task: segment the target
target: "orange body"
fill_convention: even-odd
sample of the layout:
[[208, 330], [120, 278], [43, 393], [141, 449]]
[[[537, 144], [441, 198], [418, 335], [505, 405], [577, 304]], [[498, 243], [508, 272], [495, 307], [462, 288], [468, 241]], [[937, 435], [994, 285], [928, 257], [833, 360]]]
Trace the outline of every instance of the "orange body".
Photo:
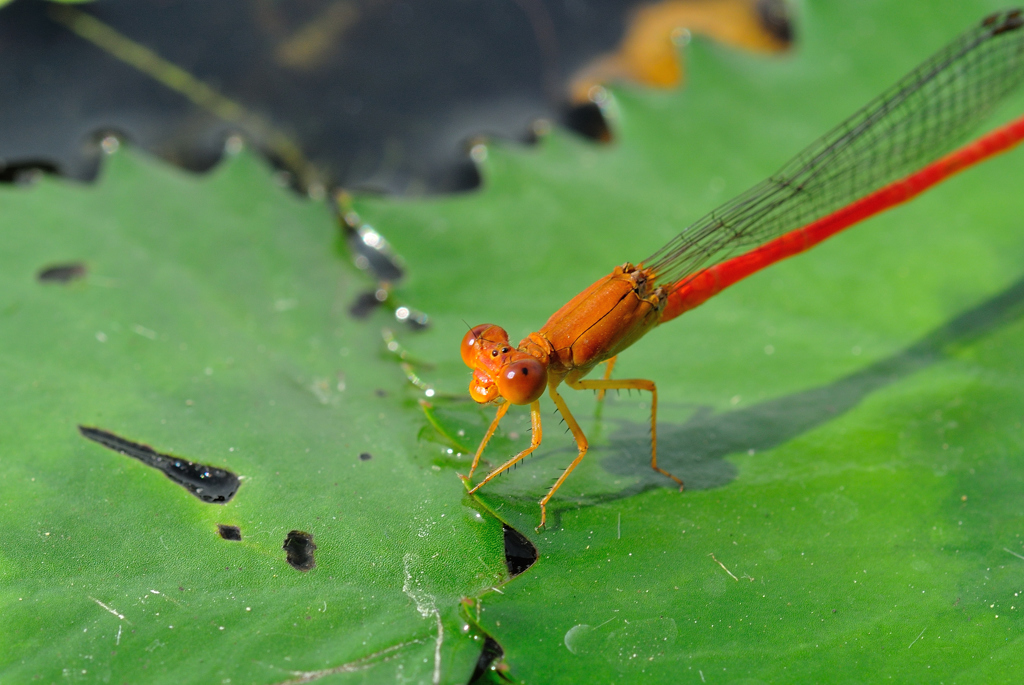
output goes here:
[[[479, 462], [482, 452], [511, 404], [527, 404], [531, 406], [532, 436], [531, 445], [488, 475], [472, 492], [531, 453], [541, 442], [539, 398], [546, 389], [576, 438], [579, 454], [541, 501], [541, 527], [545, 523], [547, 502], [587, 452], [588, 441], [556, 389], [563, 382], [576, 389], [640, 389], [652, 392], [652, 436], [655, 429], [657, 398], [654, 383], [643, 379], [608, 380], [592, 381], [583, 380], [598, 364], [608, 361], [610, 367], [615, 357], [660, 323], [669, 296], [663, 288], [654, 286], [651, 272], [627, 263], [592, 284], [552, 315], [541, 329], [523, 339], [515, 349], [511, 347], [507, 333], [498, 326], [486, 324], [475, 327], [465, 336], [462, 345], [462, 359], [473, 371], [470, 387], [471, 396], [480, 403], [499, 402], [499, 409], [475, 456], [470, 473], [464, 479], [468, 483]], [[656, 442], [652, 442], [652, 467], [683, 485], [681, 481], [656, 466]]]
[[[499, 327], [486, 324], [473, 329], [464, 342], [464, 360], [474, 371], [471, 387], [473, 396], [485, 402], [493, 401], [498, 395], [515, 404], [529, 404], [542, 393], [544, 385], [556, 387], [564, 381], [574, 383], [587, 375], [599, 364], [609, 360], [630, 346], [658, 324], [668, 296], [662, 288], [652, 288], [649, 272], [627, 263], [585, 289], [552, 315], [541, 329], [523, 339], [515, 349], [511, 349], [507, 333]], [[498, 380], [510, 365], [529, 357], [540, 363], [544, 374], [545, 384], [528, 383], [533, 391], [525, 393], [521, 400], [514, 392], [507, 394], [498, 390]]]
[[536, 356], [541, 351], [549, 355], [549, 382], [560, 382], [567, 377], [574, 381], [585, 377], [595, 366], [616, 356], [658, 325], [666, 299], [664, 291], [659, 288], [652, 289], [649, 274], [627, 263], [588, 287], [552, 315], [542, 328], [522, 341], [518, 349]]

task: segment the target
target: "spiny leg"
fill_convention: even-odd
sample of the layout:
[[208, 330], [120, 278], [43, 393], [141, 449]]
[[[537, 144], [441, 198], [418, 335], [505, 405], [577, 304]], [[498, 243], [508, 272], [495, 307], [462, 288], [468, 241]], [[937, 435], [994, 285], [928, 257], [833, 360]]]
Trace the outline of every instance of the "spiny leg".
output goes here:
[[579, 450], [578, 455], [563, 472], [545, 496], [539, 503], [541, 510], [541, 520], [536, 530], [543, 528], [546, 520], [546, 505], [565, 480], [581, 461], [588, 451], [588, 442], [584, 433], [561, 396], [553, 386], [549, 386], [549, 392], [558, 410], [565, 420], [576, 441]]
[[511, 407], [510, 403], [506, 402], [499, 406], [496, 415], [482, 440], [474, 457], [468, 476], [462, 476], [460, 473], [459, 476], [464, 482], [468, 482], [471, 478], [477, 467], [482, 454], [486, 446], [496, 430], [500, 421]]
[[646, 390], [652, 393], [651, 418], [651, 437], [652, 445], [651, 452], [652, 456], [651, 465], [653, 469], [678, 483], [682, 492], [684, 488], [684, 484], [682, 480], [661, 468], [657, 464], [657, 450], [656, 427], [657, 405], [658, 401], [656, 386], [653, 381], [642, 379], [627, 379], [609, 380], [588, 380], [566, 381], [566, 383], [575, 389], [594, 389], [598, 390], [623, 389], [631, 389]]
[[[605, 372], [603, 378], [606, 381], [611, 379], [613, 369], [617, 360], [617, 355], [607, 360]], [[603, 388], [598, 391], [597, 398], [598, 403], [602, 403], [606, 393], [606, 389]], [[598, 404], [598, 412], [602, 404]]]
[[[602, 421], [604, 401], [606, 390], [602, 389], [597, 392], [597, 400], [594, 413], [595, 423], [594, 429], [592, 435], [595, 437], [599, 437], [603, 426]], [[617, 355], [607, 360], [604, 376], [604, 380], [609, 380], [617, 359]]]
[[494, 470], [489, 474], [478, 484], [469, 490], [469, 494], [475, 493], [478, 489], [501, 473], [510, 468], [530, 454], [538, 447], [541, 442], [542, 436], [539, 400], [530, 404], [531, 420], [532, 429], [531, 434], [531, 445]]

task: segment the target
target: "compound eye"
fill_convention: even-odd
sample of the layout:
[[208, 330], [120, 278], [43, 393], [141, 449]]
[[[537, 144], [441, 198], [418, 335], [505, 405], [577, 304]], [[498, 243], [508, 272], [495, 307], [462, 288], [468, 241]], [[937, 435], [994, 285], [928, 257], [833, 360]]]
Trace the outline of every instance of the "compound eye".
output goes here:
[[508, 401], [513, 404], [524, 405], [534, 402], [543, 394], [547, 381], [545, 368], [537, 359], [530, 357], [523, 357], [503, 367], [500, 372], [496, 381], [499, 392]]
[[475, 368], [475, 361], [482, 342], [495, 342], [499, 343], [507, 339], [507, 334], [500, 327], [490, 324], [482, 324], [474, 327], [464, 336], [461, 345], [461, 353], [462, 359], [467, 366], [471, 368]]

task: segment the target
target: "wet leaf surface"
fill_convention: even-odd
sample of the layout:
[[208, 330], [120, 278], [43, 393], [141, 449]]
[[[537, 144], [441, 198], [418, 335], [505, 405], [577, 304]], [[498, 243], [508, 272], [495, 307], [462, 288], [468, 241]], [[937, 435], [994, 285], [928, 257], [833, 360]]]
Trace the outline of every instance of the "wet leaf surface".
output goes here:
[[[248, 153], [228, 161], [208, 178], [189, 177], [128, 150], [106, 160], [102, 181], [91, 188], [44, 178], [31, 188], [0, 188], [0, 270], [4, 456], [0, 462], [0, 525], [9, 535], [0, 548], [0, 643], [5, 644], [0, 670], [12, 682], [76, 680], [124, 682], [283, 682], [311, 676], [355, 679], [466, 682], [476, 666], [485, 636], [463, 629], [458, 600], [505, 580], [502, 524], [466, 504], [459, 481], [430, 467], [434, 445], [417, 443], [421, 414], [404, 395], [404, 377], [383, 350], [379, 327], [387, 312], [358, 323], [347, 314], [347, 299], [366, 282], [337, 252], [338, 228], [325, 206], [298, 200]], [[87, 264], [85, 276], [59, 287], [37, 280], [40, 265]], [[231, 501], [203, 502], [210, 478], [230, 469], [241, 481]], [[175, 460], [199, 479], [180, 488]]]

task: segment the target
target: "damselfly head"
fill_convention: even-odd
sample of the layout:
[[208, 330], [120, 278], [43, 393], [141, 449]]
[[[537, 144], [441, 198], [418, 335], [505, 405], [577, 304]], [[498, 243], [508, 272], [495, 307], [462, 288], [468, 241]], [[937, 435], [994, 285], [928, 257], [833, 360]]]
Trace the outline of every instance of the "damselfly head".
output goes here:
[[461, 356], [465, 364], [474, 371], [469, 385], [469, 391], [473, 401], [483, 404], [492, 402], [499, 398], [499, 390], [495, 382], [495, 377], [506, 355], [511, 349], [507, 333], [498, 326], [490, 324], [481, 324], [470, 329], [464, 337], [461, 344]]
[[474, 327], [464, 336], [461, 346], [461, 353], [464, 363], [474, 371], [469, 388], [471, 397], [480, 404], [494, 401], [499, 395], [513, 404], [529, 404], [539, 398], [546, 386], [547, 377], [545, 365], [535, 357], [511, 347], [506, 330], [491, 324], [483, 324]]

